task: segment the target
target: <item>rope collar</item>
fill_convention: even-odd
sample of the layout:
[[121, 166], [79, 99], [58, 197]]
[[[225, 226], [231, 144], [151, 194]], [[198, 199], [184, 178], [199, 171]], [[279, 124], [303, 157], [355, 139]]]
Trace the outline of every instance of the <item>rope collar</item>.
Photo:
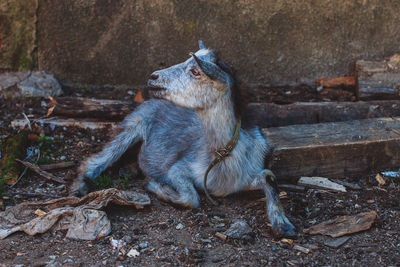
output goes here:
[[213, 167], [220, 162], [225, 158], [229, 156], [230, 154], [236, 146], [238, 142], [240, 134], [241, 123], [241, 119], [239, 119], [236, 125], [236, 128], [233, 137], [225, 147], [217, 150], [213, 153], [215, 157], [208, 167], [205, 173], [204, 180], [204, 191], [208, 200], [213, 204], [215, 205], [219, 204], [214, 200], [212, 199], [207, 189], [207, 180], [208, 174]]

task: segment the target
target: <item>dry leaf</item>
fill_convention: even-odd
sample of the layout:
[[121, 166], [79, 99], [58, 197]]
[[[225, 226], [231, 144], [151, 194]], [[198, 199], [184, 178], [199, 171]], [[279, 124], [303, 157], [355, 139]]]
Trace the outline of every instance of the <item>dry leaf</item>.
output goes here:
[[385, 185], [386, 183], [386, 181], [385, 181], [380, 173], [378, 173], [375, 178], [376, 180], [379, 184], [380, 185]]

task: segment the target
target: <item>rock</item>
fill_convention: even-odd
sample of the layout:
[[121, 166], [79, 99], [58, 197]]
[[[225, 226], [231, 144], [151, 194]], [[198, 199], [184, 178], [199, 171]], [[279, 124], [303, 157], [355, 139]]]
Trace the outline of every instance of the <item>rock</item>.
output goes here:
[[63, 93], [62, 89], [60, 85], [53, 75], [42, 71], [35, 71], [31, 72], [8, 72], [0, 74], [0, 95], [7, 99], [12, 99], [21, 97], [25, 96], [34, 97], [40, 97], [57, 96]]
[[348, 241], [351, 238], [348, 236], [344, 236], [342, 237], [326, 241], [324, 244], [325, 245], [332, 248], [338, 248]]
[[227, 231], [223, 232], [223, 234], [231, 238], [236, 239], [251, 239], [251, 234], [252, 236], [253, 232], [251, 228], [247, 223], [246, 221], [242, 220], [235, 220]]

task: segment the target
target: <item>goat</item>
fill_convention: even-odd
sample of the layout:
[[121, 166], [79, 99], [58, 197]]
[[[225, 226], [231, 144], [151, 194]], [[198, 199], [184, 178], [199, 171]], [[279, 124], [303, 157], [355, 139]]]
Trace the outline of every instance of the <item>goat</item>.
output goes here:
[[286, 216], [280, 202], [274, 176], [270, 170], [264, 168], [264, 158], [269, 149], [268, 143], [261, 133], [258, 127], [242, 127], [236, 147], [225, 158], [209, 171], [206, 185], [204, 185], [205, 173], [215, 154], [231, 140], [240, 119], [240, 115], [234, 102], [237, 101], [237, 91], [235, 81], [230, 66], [219, 58], [213, 50], [207, 48], [203, 42], [199, 41], [200, 49], [184, 62], [152, 73], [148, 81], [149, 93], [153, 98], [143, 103], [133, 112], [126, 117], [120, 126], [121, 132], [97, 154], [87, 159], [80, 167], [80, 172], [71, 189], [80, 194], [87, 194], [86, 179], [94, 179], [121, 156], [128, 148], [139, 141], [143, 141], [139, 155], [139, 166], [144, 174], [151, 179], [145, 187], [161, 199], [192, 208], [200, 207], [200, 199], [197, 190], [209, 191], [214, 196], [224, 196], [243, 190], [264, 190], [267, 201], [267, 212], [274, 234], [288, 236], [295, 235], [295, 228]]

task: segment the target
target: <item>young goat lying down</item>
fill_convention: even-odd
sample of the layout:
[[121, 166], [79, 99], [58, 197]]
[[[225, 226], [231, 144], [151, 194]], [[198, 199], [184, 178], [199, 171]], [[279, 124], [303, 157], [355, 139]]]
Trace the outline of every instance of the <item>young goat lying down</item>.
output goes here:
[[[144, 174], [151, 178], [146, 188], [161, 199], [192, 208], [200, 207], [200, 199], [197, 190], [208, 192], [215, 196], [224, 196], [243, 190], [263, 190], [266, 195], [268, 216], [275, 234], [289, 236], [295, 234], [295, 228], [287, 218], [281, 205], [272, 172], [264, 167], [264, 158], [269, 149], [266, 141], [257, 127], [247, 128], [241, 126], [240, 115], [235, 104], [237, 97], [234, 77], [229, 66], [218, 58], [216, 54], [199, 41], [200, 50], [190, 54], [190, 58], [184, 62], [152, 73], [148, 81], [149, 93], [155, 98], [141, 104], [137, 109], [126, 117], [120, 126], [121, 132], [98, 153], [87, 159], [80, 169], [80, 174], [71, 189], [78, 194], [87, 194], [85, 179], [96, 179], [106, 168], [119, 159], [126, 150], [139, 141], [143, 141], [139, 156], [139, 165]], [[206, 176], [206, 171], [217, 156], [222, 160], [213, 166]]]

